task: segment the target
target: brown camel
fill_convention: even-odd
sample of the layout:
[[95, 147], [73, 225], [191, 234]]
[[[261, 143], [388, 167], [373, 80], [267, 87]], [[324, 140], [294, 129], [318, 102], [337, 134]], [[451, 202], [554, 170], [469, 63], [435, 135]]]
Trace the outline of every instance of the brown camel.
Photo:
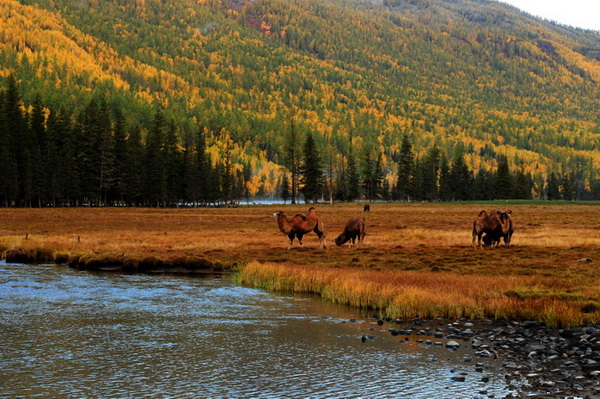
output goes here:
[[507, 223], [508, 221], [508, 226], [500, 230], [493, 233], [487, 234], [483, 237], [483, 241], [486, 245], [490, 245], [493, 248], [499, 246], [501, 238], [503, 238], [505, 246], [509, 248], [511, 244], [511, 239], [515, 229], [514, 224], [512, 217], [512, 210], [508, 210], [504, 212], [498, 211], [495, 212], [500, 216], [504, 214], [508, 216]]
[[322, 248], [326, 249], [326, 239], [323, 225], [316, 213], [314, 207], [310, 207], [306, 215], [297, 214], [291, 218], [288, 218], [286, 214], [282, 211], [277, 212], [272, 215], [273, 219], [277, 220], [280, 231], [287, 235], [289, 239], [289, 245], [287, 249], [289, 250], [292, 246], [294, 238], [298, 239], [300, 246], [304, 246], [302, 240], [304, 235], [313, 231], [316, 233], [321, 243]]
[[346, 224], [345, 228], [343, 233], [338, 236], [335, 240], [336, 245], [341, 246], [350, 240], [350, 247], [354, 246], [356, 238], [358, 241], [357, 248], [362, 245], [364, 238], [366, 234], [366, 227], [365, 220], [362, 216], [357, 218], [350, 218]]
[[510, 223], [509, 221], [510, 217], [506, 212], [492, 211], [488, 213], [483, 209], [473, 223], [472, 238], [472, 244], [474, 248], [480, 247], [478, 248], [484, 249], [481, 243], [483, 234], [486, 233], [492, 237], [492, 244], [494, 244], [495, 238], [504, 237], [509, 233]]

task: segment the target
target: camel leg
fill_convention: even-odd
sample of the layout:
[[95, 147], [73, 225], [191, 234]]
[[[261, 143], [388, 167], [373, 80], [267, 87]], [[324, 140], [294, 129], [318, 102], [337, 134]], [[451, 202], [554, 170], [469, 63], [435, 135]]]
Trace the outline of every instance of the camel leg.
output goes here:
[[317, 232], [318, 237], [321, 243], [322, 249], [326, 249], [326, 238], [324, 233], [322, 232]]
[[296, 234], [297, 237], [299, 242], [300, 246], [303, 247], [303, 235], [301, 234]]
[[291, 250], [290, 249], [292, 246], [294, 238], [294, 233], [292, 233], [288, 235], [289, 241], [289, 245], [287, 249], [287, 250]]
[[349, 247], [351, 248], [353, 247], [355, 242], [355, 238], [353, 236], [350, 241]]
[[478, 242], [477, 246], [479, 249], [483, 250], [483, 246], [481, 242], [482, 238], [483, 232], [477, 234], [477, 244]]

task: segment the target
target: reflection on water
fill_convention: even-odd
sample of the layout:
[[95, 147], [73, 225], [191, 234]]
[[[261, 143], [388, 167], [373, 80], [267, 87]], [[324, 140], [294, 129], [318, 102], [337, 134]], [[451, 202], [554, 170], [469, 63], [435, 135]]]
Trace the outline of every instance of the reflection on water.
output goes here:
[[[356, 312], [315, 299], [278, 296], [258, 290], [235, 286], [227, 279], [206, 279], [172, 276], [93, 274], [59, 267], [0, 264], [0, 396], [55, 397], [126, 397], [139, 396], [174, 397], [249, 397], [272, 398], [339, 397], [468, 398], [506, 395], [507, 391], [502, 374], [488, 372], [490, 383], [480, 382], [482, 374], [474, 372], [474, 364], [462, 362], [468, 351], [454, 353], [439, 347], [430, 347], [412, 342], [401, 344], [381, 327], [365, 322], [341, 324], [341, 319], [360, 318]], [[452, 382], [451, 377], [466, 370], [466, 382]], [[364, 334], [373, 334], [376, 338], [363, 344], [359, 338]]]

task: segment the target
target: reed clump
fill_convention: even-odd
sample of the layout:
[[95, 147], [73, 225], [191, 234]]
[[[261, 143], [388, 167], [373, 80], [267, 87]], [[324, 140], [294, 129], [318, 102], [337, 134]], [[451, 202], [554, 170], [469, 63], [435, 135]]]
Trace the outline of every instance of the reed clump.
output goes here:
[[505, 294], [529, 289], [533, 287], [543, 287], [545, 292], [551, 292], [557, 281], [541, 277], [508, 277], [501, 279], [489, 276], [467, 275], [458, 276], [447, 272], [429, 273], [410, 271], [370, 271], [326, 268], [285, 264], [260, 263], [255, 261], [250, 263], [241, 269], [237, 282], [270, 290], [317, 294], [330, 301], [366, 309], [373, 309], [388, 317], [397, 318], [463, 318], [479, 318], [524, 319], [541, 321], [552, 327], [566, 327], [597, 320], [600, 316], [600, 309], [587, 305], [588, 313], [581, 311], [583, 303], [579, 300], [559, 300], [550, 295], [525, 298]]

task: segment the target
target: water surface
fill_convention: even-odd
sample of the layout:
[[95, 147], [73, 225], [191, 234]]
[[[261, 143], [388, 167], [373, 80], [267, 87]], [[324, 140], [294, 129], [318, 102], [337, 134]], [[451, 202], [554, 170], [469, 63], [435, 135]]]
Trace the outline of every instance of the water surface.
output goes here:
[[[262, 398], [331, 398], [335, 397], [368, 398], [465, 398], [502, 397], [508, 393], [499, 362], [488, 358], [485, 373], [475, 373], [475, 362], [465, 363], [463, 358], [473, 355], [468, 348], [455, 352], [414, 342], [400, 343], [401, 336], [393, 337], [384, 328], [362, 318], [358, 312], [313, 298], [281, 296], [235, 285], [227, 277], [203, 279], [183, 276], [107, 274], [97, 274], [50, 266], [34, 266], [0, 263], [0, 397], [162, 397], [219, 398], [243, 397]], [[452, 382], [451, 377], [466, 371], [466, 382]], [[375, 338], [363, 344], [360, 337], [372, 333]], [[483, 374], [491, 378], [489, 383], [480, 382]], [[341, 322], [356, 317], [357, 323]]]

